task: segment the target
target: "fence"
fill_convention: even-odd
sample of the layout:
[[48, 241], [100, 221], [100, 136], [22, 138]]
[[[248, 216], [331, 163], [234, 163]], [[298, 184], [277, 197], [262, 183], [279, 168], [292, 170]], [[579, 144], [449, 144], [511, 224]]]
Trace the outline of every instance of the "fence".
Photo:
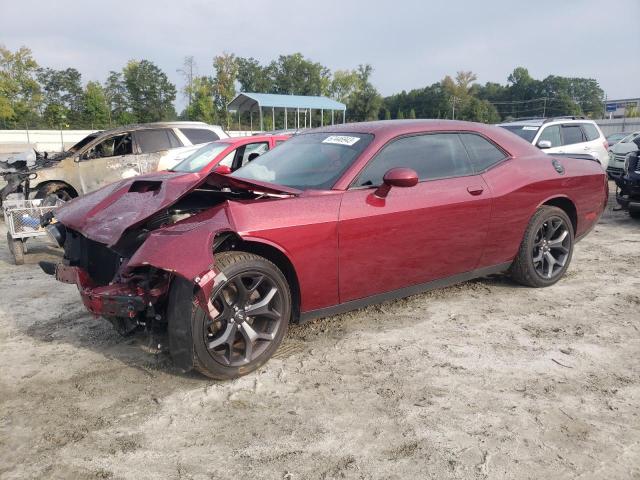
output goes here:
[[640, 130], [640, 117], [634, 117], [632, 118], [625, 118], [611, 119], [595, 120], [605, 136], [619, 132], [631, 132]]

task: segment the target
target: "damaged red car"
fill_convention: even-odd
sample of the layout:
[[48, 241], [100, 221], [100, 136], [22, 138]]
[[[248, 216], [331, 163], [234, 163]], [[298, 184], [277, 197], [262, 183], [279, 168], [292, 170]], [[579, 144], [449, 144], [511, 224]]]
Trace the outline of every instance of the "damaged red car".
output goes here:
[[348, 124], [307, 131], [268, 152], [231, 174], [152, 174], [120, 181], [66, 204], [46, 229], [65, 250], [62, 264], [42, 263], [43, 269], [61, 281], [77, 284], [83, 302], [92, 313], [109, 319], [123, 334], [143, 327], [152, 332], [166, 331], [168, 347], [176, 365], [184, 370], [195, 369], [213, 378], [226, 379], [249, 373], [267, 361], [280, 345], [290, 323], [322, 317], [490, 274], [508, 272], [516, 282], [533, 287], [547, 287], [558, 281], [569, 267], [575, 243], [592, 229], [606, 206], [608, 190], [605, 172], [597, 161], [548, 155], [504, 129], [481, 124], [450, 121], [409, 120]]

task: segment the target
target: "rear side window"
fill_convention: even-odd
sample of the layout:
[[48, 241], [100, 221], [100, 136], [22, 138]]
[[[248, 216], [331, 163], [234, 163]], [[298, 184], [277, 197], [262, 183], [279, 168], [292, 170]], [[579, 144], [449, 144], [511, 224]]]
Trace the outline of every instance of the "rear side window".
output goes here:
[[491, 166], [506, 158], [505, 153], [494, 145], [494, 144], [479, 135], [473, 134], [459, 134], [467, 151], [472, 165], [476, 173], [484, 171]]
[[211, 142], [219, 140], [219, 136], [214, 132], [208, 129], [188, 128], [180, 128], [180, 130], [189, 140], [194, 145], [198, 144]]
[[180, 145], [178, 140], [173, 132], [169, 129], [154, 129], [152, 130], [140, 130], [135, 133], [137, 141], [142, 153], [152, 153], [170, 149]]
[[561, 137], [560, 132], [560, 125], [553, 125], [551, 126], [545, 127], [537, 141], [539, 142], [545, 140], [551, 142], [551, 147], [557, 147], [562, 145]]
[[594, 125], [589, 123], [584, 123], [586, 124], [581, 124], [587, 139], [589, 141], [597, 140], [600, 136], [598, 130]]
[[430, 180], [469, 175], [473, 174], [467, 154], [458, 134], [450, 134], [429, 134], [400, 138], [388, 144], [368, 164], [358, 178], [355, 186], [377, 186], [381, 184], [384, 174], [392, 168], [401, 167], [411, 168], [416, 171], [420, 180]]
[[562, 131], [563, 145], [569, 145], [583, 142], [585, 141], [580, 125], [576, 124], [577, 125], [562, 125]]

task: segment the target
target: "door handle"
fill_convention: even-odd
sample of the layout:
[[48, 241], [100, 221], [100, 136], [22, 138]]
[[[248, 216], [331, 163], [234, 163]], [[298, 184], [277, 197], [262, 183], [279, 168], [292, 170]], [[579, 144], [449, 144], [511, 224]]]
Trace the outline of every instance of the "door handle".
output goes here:
[[477, 196], [483, 193], [484, 189], [482, 186], [477, 185], [475, 186], [469, 186], [467, 187], [467, 191], [472, 195]]

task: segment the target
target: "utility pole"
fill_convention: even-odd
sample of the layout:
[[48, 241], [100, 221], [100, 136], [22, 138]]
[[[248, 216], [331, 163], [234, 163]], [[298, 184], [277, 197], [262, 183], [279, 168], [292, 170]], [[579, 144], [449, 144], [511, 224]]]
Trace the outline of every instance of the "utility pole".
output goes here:
[[450, 101], [452, 105], [452, 119], [455, 120], [455, 108], [456, 104], [460, 99], [456, 96], [452, 96], [450, 99]]

